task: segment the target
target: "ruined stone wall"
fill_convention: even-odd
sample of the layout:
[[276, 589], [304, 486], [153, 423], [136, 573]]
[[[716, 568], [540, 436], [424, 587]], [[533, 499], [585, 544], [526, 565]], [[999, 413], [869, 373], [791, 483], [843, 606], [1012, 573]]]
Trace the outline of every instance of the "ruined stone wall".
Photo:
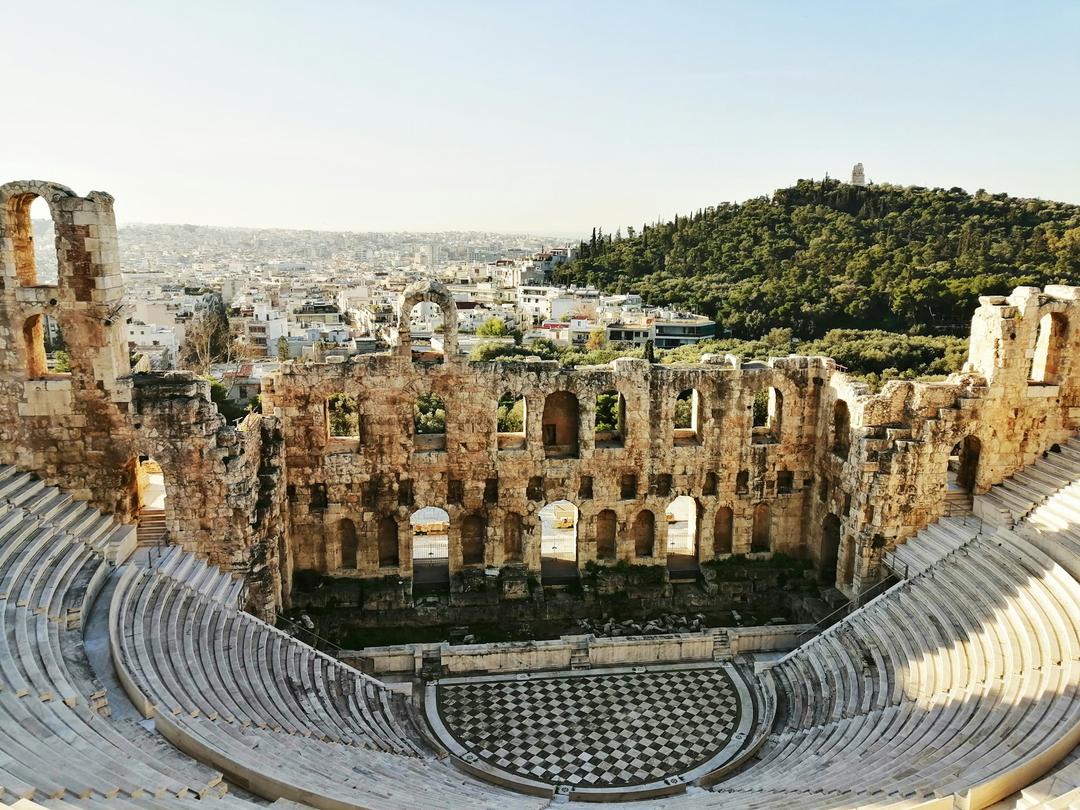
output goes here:
[[[126, 390], [117, 381], [129, 371], [121, 303], [122, 294], [112, 197], [97, 191], [84, 198], [58, 184], [29, 181], [0, 185], [0, 462], [36, 471], [52, 483], [60, 483], [97, 507], [129, 519], [136, 507], [129, 482], [134, 470], [126, 426]], [[57, 284], [40, 284], [35, 267], [29, 205], [38, 197], [47, 202], [55, 226], [58, 273]], [[71, 361], [71, 373], [50, 373], [45, 364], [43, 337], [45, 315], [54, 318], [60, 326]]]
[[[453, 355], [441, 363], [418, 363], [400, 346], [393, 353], [356, 358], [345, 364], [288, 365], [264, 382], [263, 406], [282, 420], [291, 506], [290, 540], [296, 567], [367, 578], [411, 575], [412, 534], [408, 516], [423, 506], [443, 507], [449, 514], [450, 572], [463, 571], [462, 528], [468, 518], [479, 518], [484, 536], [483, 566], [514, 564], [505, 554], [503, 530], [508, 515], [520, 516], [524, 539], [523, 565], [536, 572], [541, 564], [539, 508], [555, 500], [569, 500], [580, 510], [576, 556], [579, 567], [597, 559], [597, 517], [604, 509], [616, 512], [617, 559], [639, 564], [663, 564], [666, 554], [665, 509], [677, 495], [690, 495], [698, 505], [697, 557], [713, 559], [716, 516], [723, 507], [733, 510], [732, 554], [751, 554], [755, 511], [768, 511], [768, 551], [809, 557], [847, 593], [856, 594], [880, 577], [880, 552], [943, 514], [947, 465], [954, 446], [968, 435], [978, 437], [982, 447], [974, 489], [982, 492], [1079, 427], [1073, 356], [1079, 334], [1067, 324], [1080, 316], [1075, 288], [1051, 288], [1044, 292], [1020, 288], [1009, 298], [985, 298], [973, 321], [971, 357], [964, 373], [936, 383], [892, 382], [875, 395], [825, 358], [789, 357], [746, 365], [711, 357], [696, 365], [669, 366], [622, 358], [606, 366], [562, 370], [552, 362], [472, 363]], [[551, 458], [543, 443], [545, 402], [570, 394], [577, 402], [577, 451], [574, 458]], [[622, 447], [595, 441], [596, 395], [616, 390], [626, 403]], [[1047, 312], [1060, 314], [1055, 380], [1032, 383], [1033, 361], [1039, 353], [1038, 323]], [[448, 414], [445, 441], [413, 433], [413, 404], [421, 394], [441, 396]], [[360, 438], [330, 437], [326, 401], [337, 393], [356, 398]], [[524, 437], [501, 437], [496, 430], [497, 403], [503, 394], [523, 395], [527, 404]], [[642, 508], [656, 515], [656, 540], [652, 556], [637, 555], [631, 526]], [[696, 432], [676, 430], [673, 413], [679, 393], [691, 389], [698, 391], [699, 415]], [[397, 527], [398, 565], [379, 566], [379, 528], [389, 516]], [[773, 388], [783, 403], [765, 426], [753, 427], [754, 397]], [[342, 567], [340, 523], [345, 518], [357, 527], [358, 567]], [[402, 300], [441, 300], [430, 284], [423, 299], [410, 292]], [[556, 418], [558, 437], [574, 419]], [[847, 416], [838, 424], [838, 402]]]
[[166, 488], [165, 518], [169, 542], [201, 555], [214, 565], [243, 574], [247, 578], [248, 609], [266, 617], [289, 598], [282, 582], [291, 583], [290, 557], [285, 535], [282, 437], [275, 421], [254, 413], [236, 426], [228, 426], [210, 399], [209, 382], [182, 371], [162, 374], [137, 374], [129, 378], [132, 394], [131, 422], [139, 452], [152, 458], [161, 466]]
[[[137, 519], [139, 507], [138, 458], [150, 456], [161, 464], [166, 484], [166, 511], [170, 539], [222, 566], [248, 574], [249, 604], [259, 615], [269, 615], [286, 597], [292, 576], [285, 533], [283, 462], [280, 433], [274, 420], [250, 420], [243, 431], [226, 425], [209, 398], [209, 385], [186, 374], [131, 375], [125, 333], [126, 320], [112, 197], [99, 191], [82, 198], [59, 184], [29, 181], [0, 185], [0, 461], [32, 472], [128, 523]], [[58, 283], [41, 285], [35, 268], [30, 206], [37, 197], [47, 201], [56, 232]], [[71, 372], [55, 373], [47, 368], [43, 341], [46, 316], [57, 320], [71, 361]]]

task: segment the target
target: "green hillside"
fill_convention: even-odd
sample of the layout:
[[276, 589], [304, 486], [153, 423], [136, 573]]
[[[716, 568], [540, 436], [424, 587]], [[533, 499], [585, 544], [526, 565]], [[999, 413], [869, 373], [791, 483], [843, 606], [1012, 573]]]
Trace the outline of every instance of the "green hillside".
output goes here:
[[1080, 206], [983, 192], [878, 185], [862, 188], [832, 180], [804, 182], [740, 204], [725, 203], [666, 223], [627, 228], [612, 235], [597, 231], [580, 245], [580, 258], [558, 270], [557, 283], [593, 284], [609, 291], [642, 293], [647, 302], [696, 310], [718, 320], [718, 338], [760, 339], [776, 328], [789, 329], [795, 341], [824, 337], [831, 330], [881, 330], [919, 335], [965, 335], [979, 294], [1006, 293], [1014, 286], [1080, 282]]

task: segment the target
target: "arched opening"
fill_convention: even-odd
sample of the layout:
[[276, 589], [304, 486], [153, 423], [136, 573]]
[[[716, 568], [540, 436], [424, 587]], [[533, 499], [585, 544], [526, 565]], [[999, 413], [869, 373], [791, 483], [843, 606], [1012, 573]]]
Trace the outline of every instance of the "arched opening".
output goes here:
[[339, 568], [346, 570], [356, 570], [358, 566], [358, 540], [355, 525], [352, 520], [346, 518], [338, 521], [337, 526], [337, 536], [340, 553], [340, 559]]
[[624, 446], [625, 438], [625, 401], [621, 393], [611, 390], [597, 395], [595, 406], [595, 428], [594, 439], [596, 448], [611, 448]]
[[413, 512], [411, 516], [413, 580], [414, 591], [436, 591], [449, 589], [449, 552], [448, 541], [449, 515], [445, 510], [437, 507], [423, 507]]
[[432, 393], [427, 393], [419, 395], [414, 404], [414, 449], [419, 452], [434, 451], [444, 451], [446, 447], [446, 409], [444, 401], [438, 396]]
[[69, 375], [72, 369], [70, 357], [57, 318], [47, 315], [37, 315], [29, 318], [24, 326], [24, 335], [28, 364], [28, 372], [32, 371], [31, 378], [41, 378], [52, 375]]
[[523, 562], [524, 551], [523, 546], [523, 524], [521, 515], [514, 513], [508, 513], [504, 519], [503, 543], [504, 563], [519, 563]]
[[701, 422], [701, 398], [697, 389], [688, 389], [679, 393], [675, 402], [673, 418], [673, 434], [675, 446], [688, 446], [695, 445], [700, 442]]
[[1053, 385], [1058, 383], [1061, 358], [1066, 344], [1067, 319], [1062, 313], [1047, 313], [1040, 319], [1029, 380], [1034, 384]]
[[399, 563], [399, 540], [397, 519], [391, 515], [384, 515], [379, 520], [377, 536], [378, 555], [380, 568], [398, 567]]
[[666, 562], [671, 581], [695, 581], [699, 570], [698, 559], [698, 505], [694, 498], [686, 495], [675, 497], [665, 510], [665, 519], [667, 530]]
[[461, 526], [461, 538], [462, 560], [463, 565], [483, 565], [485, 561], [485, 544], [486, 522], [480, 515], [472, 514], [464, 519]]
[[360, 419], [358, 404], [356, 398], [350, 395], [342, 393], [336, 393], [327, 398], [326, 405], [327, 433], [330, 437], [359, 439], [361, 434]]
[[501, 450], [509, 450], [524, 449], [526, 445], [526, 402], [524, 396], [507, 392], [500, 397], [497, 407], [497, 447]]
[[33, 193], [13, 196], [8, 202], [8, 218], [11, 228], [9, 235], [13, 250], [16, 276], [19, 286], [33, 286], [56, 285], [58, 281], [58, 251], [55, 224], [47, 201]]
[[[457, 354], [457, 308], [453, 297], [445, 285], [433, 279], [426, 279], [409, 285], [403, 292], [397, 307], [397, 353], [402, 356], [421, 361], [440, 362]], [[414, 334], [418, 345], [414, 346]]]
[[974, 494], [981, 451], [981, 442], [976, 436], [970, 435], [955, 444], [949, 458], [947, 470], [947, 500], [962, 501], [970, 512], [970, 498]]
[[564, 585], [577, 580], [578, 576], [577, 553], [577, 537], [578, 509], [572, 502], [561, 500], [546, 504], [539, 512], [539, 517], [541, 532], [541, 572], [543, 584]]
[[617, 544], [616, 540], [617, 526], [617, 515], [612, 509], [604, 509], [595, 517], [596, 555], [598, 560], [615, 560], [617, 555]]
[[649, 509], [643, 509], [638, 513], [633, 522], [631, 532], [636, 558], [650, 558], [654, 556], [655, 548], [655, 515]]
[[167, 541], [167, 534], [165, 518], [166, 498], [166, 491], [163, 471], [158, 462], [148, 456], [140, 456], [137, 461], [136, 470], [136, 486], [139, 507], [137, 537], [139, 546], [165, 545]]
[[751, 551], [755, 553], [771, 551], [771, 514], [769, 505], [765, 503], [760, 503], [755, 506], [753, 515]]
[[579, 409], [577, 397], [568, 391], [557, 391], [547, 396], [542, 417], [542, 434], [546, 458], [576, 458], [578, 454], [578, 439]]
[[850, 414], [846, 402], [838, 399], [833, 408], [833, 437], [832, 446], [834, 454], [843, 459], [847, 459], [850, 449]]
[[774, 386], [756, 393], [752, 407], [753, 411], [753, 419], [752, 442], [756, 444], [768, 444], [781, 442], [782, 433], [783, 411], [784, 398], [782, 392]]
[[714, 557], [720, 557], [731, 554], [733, 550], [733, 535], [734, 513], [732, 507], [724, 506], [717, 510], [714, 520], [713, 547]]
[[829, 513], [823, 520], [820, 559], [820, 574], [822, 582], [832, 584], [836, 582], [841, 538], [841, 521], [839, 517]]

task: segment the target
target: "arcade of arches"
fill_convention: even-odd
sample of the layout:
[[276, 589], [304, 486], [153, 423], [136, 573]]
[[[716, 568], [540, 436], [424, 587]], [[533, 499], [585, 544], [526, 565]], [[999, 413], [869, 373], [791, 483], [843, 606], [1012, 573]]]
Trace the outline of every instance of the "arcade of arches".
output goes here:
[[[559, 577], [594, 566], [668, 566], [673, 557], [690, 557], [703, 568], [717, 557], [783, 555], [803, 559], [850, 596], [881, 580], [883, 552], [946, 512], [950, 487], [978, 495], [1080, 428], [1080, 391], [1073, 359], [1080, 356], [1080, 287], [1017, 288], [1010, 296], [983, 296], [974, 314], [965, 372], [937, 382], [892, 381], [876, 393], [825, 358], [792, 356], [751, 363], [708, 354], [697, 364], [665, 365], [625, 357], [601, 366], [562, 368], [552, 361], [471, 362], [457, 352], [456, 303], [438, 281], [417, 282], [402, 293], [396, 342], [391, 351], [356, 357], [345, 363], [289, 363], [263, 379], [262, 414], [229, 425], [210, 400], [208, 383], [185, 373], [131, 374], [121, 310], [123, 290], [111, 196], [97, 191], [82, 197], [55, 183], [17, 182], [0, 187], [0, 343], [13, 349], [0, 355], [0, 462], [34, 470], [122, 520], [134, 522], [141, 508], [137, 458], [154, 459], [167, 486], [163, 515], [171, 541], [247, 576], [252, 610], [267, 616], [290, 599], [293, 570], [305, 569], [410, 587], [420, 566], [430, 566], [455, 594], [461, 577], [483, 577], [505, 598], [529, 596], [519, 583], [544, 580], [544, 563]], [[424, 301], [442, 310], [444, 356], [413, 350], [408, 327], [410, 308]], [[53, 223], [58, 268], [55, 285], [37, 266], [29, 208], [43, 199]], [[63, 336], [71, 371], [55, 374], [44, 352], [47, 318]], [[441, 525], [418, 537], [411, 516], [425, 508], [442, 510]], [[561, 501], [568, 505], [555, 518], [551, 545], [540, 512]], [[668, 509], [681, 496], [695, 504], [686, 520]]]

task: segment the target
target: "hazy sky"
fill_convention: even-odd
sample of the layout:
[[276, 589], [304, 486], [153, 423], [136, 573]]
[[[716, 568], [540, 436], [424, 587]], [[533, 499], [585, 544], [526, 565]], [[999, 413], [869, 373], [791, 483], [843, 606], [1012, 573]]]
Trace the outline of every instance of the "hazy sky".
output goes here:
[[570, 234], [651, 220], [719, 202], [765, 194], [800, 177], [847, 176], [854, 161], [863, 161], [870, 179], [905, 184], [953, 186], [1080, 202], [1080, 3], [1074, 2], [631, 2], [300, 2], [62, 2], [7, 2], [0, 12], [0, 66], [5, 77], [0, 116], [0, 179], [52, 179], [83, 193], [100, 188], [116, 195], [118, 220], [362, 230], [482, 229]]

